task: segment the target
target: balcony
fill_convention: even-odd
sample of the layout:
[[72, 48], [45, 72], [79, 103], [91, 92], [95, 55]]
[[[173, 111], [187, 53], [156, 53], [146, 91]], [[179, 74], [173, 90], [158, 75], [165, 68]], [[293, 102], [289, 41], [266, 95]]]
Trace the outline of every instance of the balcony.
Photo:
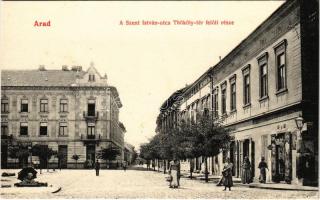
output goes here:
[[84, 144], [94, 143], [99, 144], [99, 143], [101, 140], [101, 135], [99, 134], [91, 135], [85, 134], [81, 134], [80, 140], [84, 142]]
[[94, 112], [90, 112], [90, 111], [88, 112], [84, 111], [83, 113], [83, 117], [88, 121], [94, 121], [98, 120], [99, 116], [99, 112], [98, 111]]

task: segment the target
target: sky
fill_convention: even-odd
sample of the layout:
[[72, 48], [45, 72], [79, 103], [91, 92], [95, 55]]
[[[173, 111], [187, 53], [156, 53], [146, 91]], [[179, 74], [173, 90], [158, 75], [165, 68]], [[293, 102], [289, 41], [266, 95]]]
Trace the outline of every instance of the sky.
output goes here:
[[[140, 144], [147, 142], [155, 134], [156, 120], [161, 104], [175, 91], [194, 81], [206, 71], [210, 66], [214, 66], [219, 60], [219, 56], [224, 57], [245, 38], [281, 5], [284, 1], [218, 1], [184, 2], [179, 1], [169, 2], [72, 2], [10, 2], [0, 2], [0, 69], [36, 69], [41, 65], [45, 65], [46, 69], [61, 69], [61, 65], [81, 65], [85, 71], [92, 61], [101, 75], [107, 74], [109, 84], [117, 87], [123, 106], [120, 111], [120, 119], [126, 127], [125, 141], [133, 145], [138, 149]], [[175, 25], [173, 20], [196, 21], [202, 21], [203, 25]], [[153, 21], [168, 21], [171, 25], [142, 25], [142, 21]], [[50, 22], [50, 26], [44, 27], [34, 26], [35, 22]], [[207, 21], [218, 20], [218, 25], [205, 25]], [[234, 23], [232, 25], [221, 25], [224, 20]], [[137, 25], [126, 25], [127, 20], [129, 24], [140, 23]]]

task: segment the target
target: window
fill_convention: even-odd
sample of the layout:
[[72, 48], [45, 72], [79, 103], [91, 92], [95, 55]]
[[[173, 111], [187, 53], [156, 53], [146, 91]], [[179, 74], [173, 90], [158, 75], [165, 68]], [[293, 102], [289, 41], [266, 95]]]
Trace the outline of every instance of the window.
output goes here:
[[68, 135], [67, 130], [67, 123], [63, 122], [61, 122], [59, 126], [59, 135], [62, 136]]
[[8, 113], [9, 111], [9, 100], [7, 99], [1, 99], [1, 113]]
[[232, 111], [236, 110], [236, 84], [234, 81], [230, 86], [231, 93], [230, 97], [231, 95], [230, 106], [230, 110]]
[[244, 76], [244, 105], [246, 105], [250, 103], [250, 78], [249, 74], [248, 74]]
[[286, 80], [285, 63], [285, 54], [283, 53], [277, 56], [277, 69], [278, 75], [277, 77], [278, 81], [278, 85], [277, 83], [278, 88], [276, 89], [280, 90], [285, 89], [286, 85]]
[[21, 102], [21, 112], [28, 112], [28, 100], [26, 99], [22, 99]]
[[95, 80], [95, 75], [93, 74], [89, 74], [89, 81], [94, 82]]
[[68, 110], [68, 100], [66, 99], [61, 99], [60, 102], [60, 112], [67, 112]]
[[266, 97], [268, 95], [267, 88], [267, 66], [268, 65], [264, 64], [260, 67], [260, 97], [263, 98], [261, 97]]
[[226, 88], [222, 88], [221, 91], [221, 105], [222, 103], [221, 108], [222, 114], [226, 114]]
[[244, 95], [243, 100], [244, 98], [244, 106], [245, 106], [249, 105], [251, 101], [250, 86], [250, 65], [247, 65], [243, 70], [242, 68], [243, 74], [243, 78], [244, 76], [243, 81], [244, 91]]
[[6, 135], [7, 137], [8, 133], [8, 125], [6, 124], [2, 124], [1, 122], [1, 135]]
[[286, 44], [287, 44], [286, 40], [284, 40], [274, 47], [275, 51], [276, 61], [276, 67], [277, 87], [277, 91], [285, 90], [287, 86], [286, 85]]
[[48, 133], [47, 130], [48, 132], [47, 123], [45, 122], [41, 122], [40, 125], [40, 136], [43, 136], [48, 134]]
[[219, 106], [218, 101], [218, 89], [215, 89], [214, 94], [214, 117], [218, 117], [218, 104]]
[[20, 135], [28, 135], [28, 123], [26, 122], [21, 122], [20, 125]]
[[89, 139], [94, 139], [95, 137], [95, 128], [94, 124], [88, 124], [87, 131], [88, 140]]
[[46, 99], [41, 99], [40, 102], [40, 112], [48, 112], [48, 100]]
[[236, 109], [236, 74], [235, 74], [229, 79], [230, 85], [230, 111], [235, 111]]
[[89, 100], [88, 103], [88, 116], [95, 116], [95, 100]]

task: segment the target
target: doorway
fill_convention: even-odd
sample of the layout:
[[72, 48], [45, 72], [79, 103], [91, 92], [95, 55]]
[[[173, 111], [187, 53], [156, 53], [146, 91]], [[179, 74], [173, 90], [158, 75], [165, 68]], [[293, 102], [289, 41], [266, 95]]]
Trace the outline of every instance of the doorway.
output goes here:
[[272, 181], [277, 182], [286, 181], [284, 182], [290, 183], [292, 179], [292, 168], [291, 141], [291, 134], [289, 133], [278, 133], [280, 134], [275, 134], [271, 136], [271, 142], [272, 152], [271, 156], [272, 164]]
[[57, 158], [59, 159], [58, 162], [60, 166], [60, 168], [67, 168], [67, 159], [68, 153], [67, 155], [68, 146], [66, 145], [59, 145], [58, 147], [58, 151], [61, 156], [62, 157]]
[[92, 167], [95, 162], [95, 152], [96, 148], [94, 144], [88, 144], [86, 147], [86, 160], [88, 161], [89, 165], [92, 165], [89, 167]]

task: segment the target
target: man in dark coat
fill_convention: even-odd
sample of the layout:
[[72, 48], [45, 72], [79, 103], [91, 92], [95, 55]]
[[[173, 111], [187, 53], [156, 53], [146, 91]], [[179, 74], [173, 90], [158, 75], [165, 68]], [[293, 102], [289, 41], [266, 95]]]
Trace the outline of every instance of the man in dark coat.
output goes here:
[[99, 176], [100, 164], [98, 160], [96, 160], [95, 167], [96, 172], [96, 176]]

